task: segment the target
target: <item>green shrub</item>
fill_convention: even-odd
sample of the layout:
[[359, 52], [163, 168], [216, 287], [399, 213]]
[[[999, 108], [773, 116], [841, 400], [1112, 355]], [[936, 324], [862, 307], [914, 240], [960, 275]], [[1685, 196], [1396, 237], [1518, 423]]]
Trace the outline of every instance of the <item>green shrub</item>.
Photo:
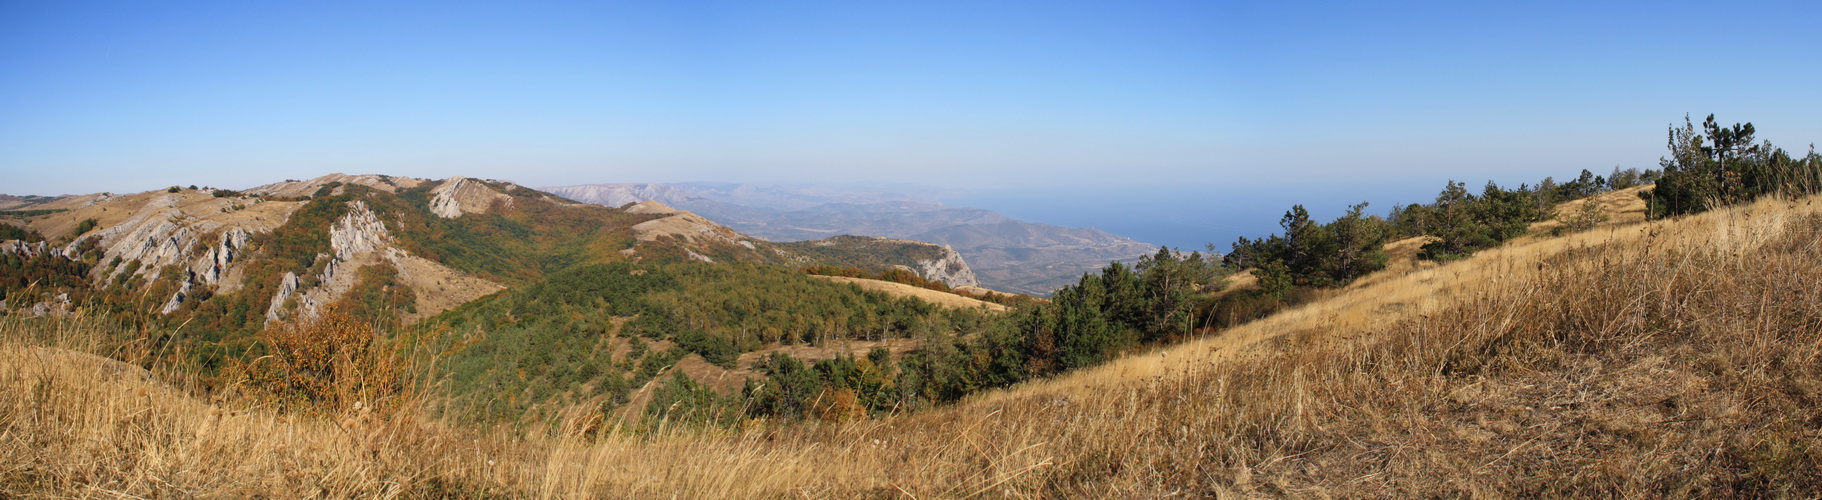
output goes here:
[[98, 224], [98, 220], [93, 218], [81, 220], [73, 232], [72, 237], [78, 237], [86, 233], [95, 228]]
[[1822, 157], [1813, 149], [1800, 160], [1768, 142], [1755, 143], [1756, 128], [1750, 123], [1721, 126], [1711, 113], [1705, 120], [1699, 133], [1687, 116], [1683, 128], [1672, 127], [1669, 132], [1669, 155], [1662, 159], [1663, 174], [1652, 190], [1640, 193], [1648, 205], [1648, 216], [1655, 218], [1697, 213], [1727, 205], [1748, 202], [1766, 195], [1800, 196], [1822, 192]]

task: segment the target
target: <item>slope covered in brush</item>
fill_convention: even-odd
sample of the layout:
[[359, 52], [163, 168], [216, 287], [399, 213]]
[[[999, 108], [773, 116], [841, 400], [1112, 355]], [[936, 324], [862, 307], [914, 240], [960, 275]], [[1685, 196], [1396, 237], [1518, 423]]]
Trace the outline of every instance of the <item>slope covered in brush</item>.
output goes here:
[[443, 332], [453, 354], [442, 363], [452, 388], [468, 415], [493, 421], [526, 418], [528, 409], [558, 409], [585, 402], [610, 413], [629, 401], [631, 392], [691, 355], [727, 370], [739, 369], [741, 354], [783, 345], [823, 345], [848, 341], [901, 339], [960, 322], [979, 322], [985, 312], [938, 307], [923, 300], [895, 297], [777, 267], [743, 264], [705, 264], [636, 265], [618, 263], [582, 266], [550, 276], [545, 280], [478, 300], [425, 321], [425, 329]]
[[[179, 186], [135, 195], [96, 194], [50, 200], [0, 220], [0, 268], [0, 313], [34, 316], [67, 314], [84, 307], [140, 329], [184, 331], [164, 338], [179, 352], [208, 359], [219, 368], [223, 359], [255, 353], [254, 333], [277, 321], [314, 317], [327, 309], [340, 309], [392, 331], [503, 288], [530, 285], [579, 266], [614, 263], [660, 264], [691, 261], [799, 266], [824, 264], [818, 255], [798, 253], [740, 234], [688, 214], [661, 210], [626, 210], [576, 203], [504, 182], [456, 177], [439, 181], [377, 175], [331, 175], [311, 180], [282, 182], [241, 191]], [[907, 243], [881, 246], [888, 255], [922, 250], [929, 245]], [[736, 283], [723, 283], [725, 290], [747, 289]]]

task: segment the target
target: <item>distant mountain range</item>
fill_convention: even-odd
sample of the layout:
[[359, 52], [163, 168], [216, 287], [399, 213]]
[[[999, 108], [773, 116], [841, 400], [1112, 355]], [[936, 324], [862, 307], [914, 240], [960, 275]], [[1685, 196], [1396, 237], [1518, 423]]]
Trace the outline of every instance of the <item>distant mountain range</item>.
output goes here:
[[1156, 252], [1159, 247], [1091, 228], [1070, 228], [1018, 220], [990, 210], [947, 206], [937, 201], [961, 192], [901, 185], [819, 185], [765, 186], [725, 183], [613, 183], [540, 188], [575, 201], [618, 207], [650, 200], [692, 212], [746, 234], [777, 242], [812, 240], [839, 235], [876, 236], [928, 242], [949, 246], [961, 255], [987, 288], [1043, 296], [1112, 261], [1133, 259]]

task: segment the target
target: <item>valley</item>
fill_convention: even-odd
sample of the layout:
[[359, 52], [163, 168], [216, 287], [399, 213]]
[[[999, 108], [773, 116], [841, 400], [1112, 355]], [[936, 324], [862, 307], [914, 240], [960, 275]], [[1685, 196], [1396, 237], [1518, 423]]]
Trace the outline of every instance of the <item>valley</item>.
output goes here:
[[629, 183], [548, 187], [544, 190], [579, 201], [613, 207], [650, 200], [689, 210], [741, 232], [776, 242], [815, 240], [837, 235], [873, 236], [928, 242], [950, 247], [966, 259], [986, 288], [1043, 297], [1085, 274], [1097, 272], [1110, 261], [1130, 262], [1156, 252], [1159, 247], [1091, 228], [1071, 228], [1016, 220], [989, 210], [944, 205], [935, 201], [956, 191], [914, 186], [760, 186], [718, 183]]

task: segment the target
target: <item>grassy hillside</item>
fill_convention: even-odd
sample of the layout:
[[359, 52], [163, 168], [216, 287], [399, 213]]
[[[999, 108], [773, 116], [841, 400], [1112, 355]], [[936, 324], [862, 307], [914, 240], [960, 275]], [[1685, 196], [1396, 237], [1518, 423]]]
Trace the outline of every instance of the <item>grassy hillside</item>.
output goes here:
[[820, 240], [777, 244], [781, 247], [813, 258], [820, 264], [842, 267], [851, 267], [873, 272], [881, 272], [891, 269], [896, 265], [908, 265], [915, 262], [936, 260], [942, 257], [941, 247], [928, 244], [907, 244], [902, 240], [860, 236], [837, 236]]
[[521, 187], [503, 185], [489, 186], [514, 198], [510, 208], [452, 218], [437, 217], [430, 213], [429, 204], [435, 184], [427, 184], [415, 188], [399, 190], [396, 203], [377, 211], [410, 252], [456, 269], [506, 284], [528, 283], [548, 273], [560, 271], [577, 265], [621, 260], [620, 251], [634, 246], [630, 227], [653, 216], [564, 204], [546, 199], [544, 195]]
[[555, 437], [476, 433], [424, 421], [411, 412], [282, 418], [265, 410], [183, 398], [182, 370], [154, 370], [167, 382], [147, 382], [101, 363], [39, 362], [39, 351], [114, 348], [83, 343], [94, 325], [8, 322], [0, 326], [6, 358], [26, 361], [0, 365], [0, 464], [0, 487], [13, 494], [248, 494], [403, 495], [825, 497], [905, 494], [920, 496], [1147, 496], [1220, 494], [1370, 496], [1813, 496], [1822, 491], [1819, 406], [1822, 294], [1822, 211], [1811, 197], [1796, 203], [1770, 200], [1681, 219], [1623, 226], [1516, 244], [1370, 283], [1210, 338], [966, 400], [957, 406], [886, 419], [839, 424], [665, 429], [639, 434], [583, 434], [581, 419], [557, 426]]
[[981, 309], [998, 312], [1003, 312], [1011, 309], [1005, 305], [951, 292], [945, 292], [898, 282], [858, 277], [815, 275], [827, 280], [857, 285], [863, 289], [882, 292], [893, 296], [914, 297], [938, 306], [963, 309]]

